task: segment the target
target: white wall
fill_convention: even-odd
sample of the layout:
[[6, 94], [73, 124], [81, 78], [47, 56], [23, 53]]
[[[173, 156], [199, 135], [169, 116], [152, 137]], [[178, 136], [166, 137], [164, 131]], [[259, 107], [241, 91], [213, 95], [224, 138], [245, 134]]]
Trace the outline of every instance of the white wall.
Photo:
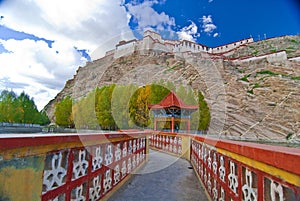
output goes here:
[[213, 48], [212, 51], [212, 53], [221, 53], [229, 51], [242, 45], [247, 44], [253, 42], [253, 38], [249, 38], [247, 39], [246, 39], [232, 43], [225, 45]]
[[136, 41], [132, 41], [132, 42], [117, 46], [116, 45], [115, 55], [114, 53], [114, 58], [118, 58], [124, 56], [132, 54], [134, 52], [136, 44]]
[[[155, 50], [167, 52], [182, 53], [188, 52], [197, 53], [203, 52], [212, 53], [222, 53], [227, 52], [242, 45], [247, 44], [253, 42], [253, 38], [250, 38], [214, 48], [209, 48], [203, 45], [195, 43], [190, 41], [185, 41], [163, 40], [159, 34], [149, 30], [144, 32], [144, 36], [142, 40], [137, 41], [135, 40], [129, 43], [126, 43], [122, 45], [117, 45], [115, 50], [114, 57], [117, 58], [131, 54], [136, 50], [140, 51], [142, 54], [146, 53], [150, 50]], [[107, 54], [112, 53], [110, 50]], [[269, 58], [272, 60], [273, 58]]]
[[287, 56], [285, 51], [280, 51], [282, 52], [278, 52], [264, 55], [251, 57], [244, 59], [239, 60], [241, 59], [234, 60], [234, 62], [238, 63], [242, 62], [246, 62], [260, 60], [266, 58], [269, 63], [272, 63], [279, 62], [287, 60]]

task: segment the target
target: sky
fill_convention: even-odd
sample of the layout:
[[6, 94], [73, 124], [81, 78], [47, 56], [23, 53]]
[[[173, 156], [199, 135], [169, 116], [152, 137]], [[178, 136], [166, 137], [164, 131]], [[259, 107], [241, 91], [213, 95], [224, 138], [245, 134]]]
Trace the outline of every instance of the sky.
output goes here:
[[213, 47], [252, 37], [256, 40], [285, 35], [293, 35], [300, 34], [300, 4], [295, 0], [169, 0], [53, 0], [49, 1], [39, 0], [0, 0], [0, 90], [12, 90], [18, 93], [24, 91], [33, 98], [40, 110], [63, 88], [66, 81], [72, 78], [79, 66], [84, 66], [86, 62], [92, 60], [100, 55], [113, 48], [119, 40], [140, 39], [144, 30], [151, 29], [162, 34], [165, 38], [192, 41]]

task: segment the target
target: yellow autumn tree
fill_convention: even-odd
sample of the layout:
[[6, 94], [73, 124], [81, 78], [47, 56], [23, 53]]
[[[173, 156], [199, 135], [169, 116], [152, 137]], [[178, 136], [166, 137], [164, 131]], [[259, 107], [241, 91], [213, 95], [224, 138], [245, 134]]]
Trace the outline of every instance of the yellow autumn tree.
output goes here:
[[150, 118], [148, 106], [150, 103], [151, 88], [150, 85], [146, 85], [146, 86], [139, 88], [133, 95], [130, 102], [130, 116], [135, 125], [139, 127], [147, 127], [150, 123]]

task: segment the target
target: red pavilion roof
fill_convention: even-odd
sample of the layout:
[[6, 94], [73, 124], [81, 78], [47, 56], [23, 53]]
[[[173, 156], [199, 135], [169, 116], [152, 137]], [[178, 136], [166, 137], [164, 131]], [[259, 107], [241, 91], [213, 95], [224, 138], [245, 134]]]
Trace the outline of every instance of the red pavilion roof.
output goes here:
[[198, 110], [198, 105], [188, 105], [186, 104], [178, 97], [172, 92], [170, 92], [159, 104], [149, 105], [149, 108], [152, 109], [158, 109], [172, 107], [178, 107], [182, 109]]

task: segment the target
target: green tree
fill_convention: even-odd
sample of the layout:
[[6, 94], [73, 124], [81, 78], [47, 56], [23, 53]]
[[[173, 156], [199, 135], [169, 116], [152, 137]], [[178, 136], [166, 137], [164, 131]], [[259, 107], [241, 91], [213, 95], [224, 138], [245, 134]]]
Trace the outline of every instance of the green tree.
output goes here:
[[1, 122], [17, 123], [16, 122], [16, 116], [20, 115], [19, 114], [19, 111], [18, 114], [16, 113], [19, 108], [18, 107], [17, 103], [17, 98], [16, 94], [12, 91], [9, 91], [5, 90], [1, 92], [0, 100], [1, 100], [1, 109], [0, 113], [2, 114], [1, 117]]
[[111, 104], [112, 112], [113, 117], [119, 129], [128, 129], [133, 127], [134, 123], [130, 120], [129, 105], [130, 99], [131, 97], [137, 89], [138, 87], [132, 84], [125, 86], [116, 86], [113, 92]]
[[46, 110], [42, 110], [41, 112], [40, 110], [40, 117], [38, 122], [37, 123], [41, 125], [46, 125], [50, 123], [50, 121], [45, 111]]
[[150, 85], [151, 94], [150, 97], [150, 103], [153, 104], [157, 104], [164, 98], [169, 94], [170, 90], [164, 86], [165, 85], [161, 82], [159, 83], [154, 83]]
[[55, 114], [56, 124], [60, 126], [67, 127], [73, 127], [74, 125], [72, 114], [72, 100], [70, 96], [67, 96], [58, 103], [57, 103], [55, 111]]
[[17, 115], [20, 115], [22, 118], [22, 123], [32, 123], [39, 122], [39, 121], [41, 117], [40, 115], [41, 115], [38, 111], [36, 106], [34, 103], [33, 99], [32, 99], [24, 92], [23, 91], [17, 99], [18, 100], [16, 104], [17, 105], [21, 108], [22, 113]]
[[210, 111], [208, 106], [205, 100], [204, 101], [204, 97], [200, 91], [198, 93], [199, 110], [199, 123], [198, 130], [202, 130], [203, 131], [208, 129], [210, 122]]
[[166, 89], [167, 87], [170, 91], [174, 91], [175, 93], [176, 88], [173, 82], [169, 81], [167, 81], [166, 85], [165, 83]]
[[49, 123], [49, 120], [47, 116], [44, 112], [39, 112], [32, 98], [24, 92], [22, 92], [18, 97], [13, 91], [9, 91], [5, 90], [1, 92], [0, 99], [0, 122], [20, 123], [41, 124], [45, 124]]
[[113, 130], [117, 129], [117, 126], [112, 115], [112, 110], [111, 106], [112, 94], [116, 86], [115, 84], [111, 84], [113, 85], [103, 87], [96, 92], [96, 100], [95, 104], [96, 110], [96, 114], [98, 121], [98, 122], [102, 129], [107, 130]]

